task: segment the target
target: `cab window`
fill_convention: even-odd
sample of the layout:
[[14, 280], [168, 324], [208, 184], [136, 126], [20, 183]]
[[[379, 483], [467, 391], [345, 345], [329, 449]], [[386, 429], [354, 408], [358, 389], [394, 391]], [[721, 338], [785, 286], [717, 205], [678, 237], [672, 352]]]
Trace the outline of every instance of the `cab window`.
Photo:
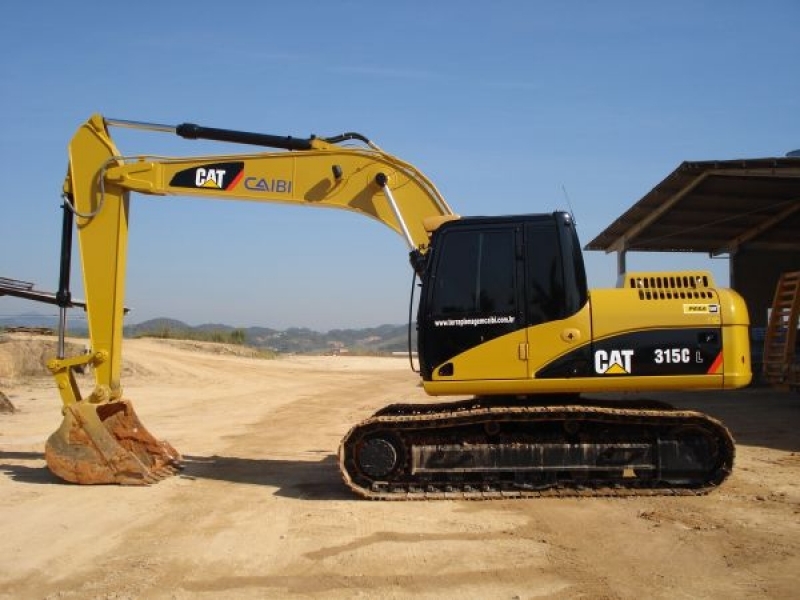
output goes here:
[[514, 230], [508, 229], [495, 231], [479, 231], [472, 230], [449, 232], [442, 241], [431, 308], [432, 314], [441, 316], [516, 314], [515, 291], [515, 273]]

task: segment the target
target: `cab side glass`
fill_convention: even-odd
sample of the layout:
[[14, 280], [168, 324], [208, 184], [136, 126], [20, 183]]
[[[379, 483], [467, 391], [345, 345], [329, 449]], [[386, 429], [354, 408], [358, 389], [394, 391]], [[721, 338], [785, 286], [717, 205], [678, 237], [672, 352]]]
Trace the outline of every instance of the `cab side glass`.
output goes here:
[[516, 262], [514, 255], [514, 230], [477, 232], [473, 231], [449, 232], [442, 241], [431, 308], [432, 316], [514, 315], [516, 311], [514, 274]]

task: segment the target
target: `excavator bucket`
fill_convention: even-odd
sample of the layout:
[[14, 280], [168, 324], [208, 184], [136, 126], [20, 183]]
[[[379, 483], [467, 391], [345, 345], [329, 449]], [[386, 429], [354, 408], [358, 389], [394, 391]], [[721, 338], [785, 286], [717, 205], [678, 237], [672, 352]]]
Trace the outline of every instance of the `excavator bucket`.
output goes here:
[[65, 408], [64, 418], [58, 430], [49, 437], [45, 449], [45, 456], [48, 467], [57, 476], [67, 481], [82, 484], [103, 484], [144, 485], [152, 483], [176, 473], [180, 466], [181, 456], [169, 443], [156, 439], [142, 424], [129, 401], [120, 400], [107, 403], [97, 404], [78, 402]]

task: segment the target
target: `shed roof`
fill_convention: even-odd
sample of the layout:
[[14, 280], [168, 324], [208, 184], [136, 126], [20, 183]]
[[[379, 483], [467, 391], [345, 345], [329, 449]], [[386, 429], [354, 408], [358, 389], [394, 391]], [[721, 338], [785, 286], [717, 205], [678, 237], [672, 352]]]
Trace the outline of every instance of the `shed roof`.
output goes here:
[[764, 250], [800, 251], [800, 157], [782, 157], [716, 161], [684, 162], [587, 245], [586, 250], [623, 251], [675, 251], [706, 252], [712, 255], [731, 253], [742, 247]]

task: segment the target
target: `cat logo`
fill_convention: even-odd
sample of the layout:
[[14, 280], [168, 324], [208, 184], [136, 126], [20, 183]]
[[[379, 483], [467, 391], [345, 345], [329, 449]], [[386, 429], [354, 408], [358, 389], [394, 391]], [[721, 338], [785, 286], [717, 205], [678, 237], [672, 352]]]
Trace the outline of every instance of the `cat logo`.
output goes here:
[[201, 187], [223, 189], [224, 185], [224, 179], [227, 171], [223, 169], [215, 169], [197, 168], [195, 175], [195, 183], [197, 187]]
[[634, 350], [596, 350], [594, 357], [595, 372], [598, 374], [615, 375], [630, 375], [632, 371], [632, 358], [634, 354]]
[[233, 190], [244, 176], [244, 162], [226, 162], [224, 163], [213, 163], [187, 169], [177, 172], [172, 178], [169, 185], [173, 187], [220, 190]]

